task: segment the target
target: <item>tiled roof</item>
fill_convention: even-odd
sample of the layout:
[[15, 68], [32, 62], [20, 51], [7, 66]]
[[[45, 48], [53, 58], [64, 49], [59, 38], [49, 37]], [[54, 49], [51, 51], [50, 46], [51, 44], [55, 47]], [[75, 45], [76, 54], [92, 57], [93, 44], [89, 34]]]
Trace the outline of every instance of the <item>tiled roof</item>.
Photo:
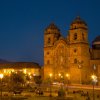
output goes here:
[[12, 62], [10, 63], [0, 63], [0, 68], [16, 68], [14, 69], [23, 68], [40, 68], [39, 64], [32, 62]]

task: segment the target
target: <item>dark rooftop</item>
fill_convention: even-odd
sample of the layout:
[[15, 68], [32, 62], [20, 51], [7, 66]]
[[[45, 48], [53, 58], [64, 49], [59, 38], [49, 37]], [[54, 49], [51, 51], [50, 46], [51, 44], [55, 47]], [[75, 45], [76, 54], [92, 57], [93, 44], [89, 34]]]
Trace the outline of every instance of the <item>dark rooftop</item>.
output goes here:
[[86, 22], [79, 17], [81, 16], [77, 16], [73, 21], [71, 24], [71, 25], [74, 24], [85, 24], [87, 26]]
[[53, 23], [52, 23], [44, 30], [52, 29], [53, 30], [57, 29], [59, 31], [61, 30]]
[[98, 36], [94, 39], [93, 43], [96, 42], [100, 42], [100, 36]]
[[30, 62], [11, 62], [7, 63], [0, 63], [0, 68], [15, 68], [13, 69], [22, 68], [40, 68], [39, 64], [38, 63]]

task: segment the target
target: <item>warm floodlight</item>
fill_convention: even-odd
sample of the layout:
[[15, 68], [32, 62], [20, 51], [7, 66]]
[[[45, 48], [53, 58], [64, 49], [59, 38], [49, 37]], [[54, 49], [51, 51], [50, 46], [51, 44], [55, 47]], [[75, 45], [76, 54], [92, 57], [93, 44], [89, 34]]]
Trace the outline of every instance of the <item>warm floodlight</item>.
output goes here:
[[97, 82], [97, 76], [93, 74], [94, 75], [91, 75], [92, 80], [93, 82]]
[[60, 72], [58, 75], [61, 76]]
[[2, 74], [0, 74], [0, 79], [2, 79], [4, 75]]
[[49, 76], [52, 77], [52, 73], [50, 73]]
[[69, 77], [69, 74], [67, 72], [66, 77]]

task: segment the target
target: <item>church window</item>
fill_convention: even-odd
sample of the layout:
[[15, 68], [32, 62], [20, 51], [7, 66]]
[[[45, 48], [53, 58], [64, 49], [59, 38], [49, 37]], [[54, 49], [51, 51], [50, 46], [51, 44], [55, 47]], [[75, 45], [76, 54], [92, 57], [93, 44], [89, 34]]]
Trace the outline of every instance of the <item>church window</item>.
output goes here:
[[84, 35], [82, 32], [82, 39], [85, 40]]
[[74, 49], [74, 53], [78, 52], [77, 51], [77, 49]]
[[74, 36], [74, 40], [78, 39], [77, 38], [77, 33], [75, 33]]
[[48, 44], [52, 41], [50, 40], [52, 39], [48, 38]]
[[76, 25], [75, 28], [76, 29], [77, 29]]
[[49, 55], [49, 52], [47, 52], [47, 55]]
[[50, 64], [50, 62], [51, 61], [47, 60], [47, 64]]
[[75, 57], [74, 62], [75, 63], [77, 63], [77, 59]]

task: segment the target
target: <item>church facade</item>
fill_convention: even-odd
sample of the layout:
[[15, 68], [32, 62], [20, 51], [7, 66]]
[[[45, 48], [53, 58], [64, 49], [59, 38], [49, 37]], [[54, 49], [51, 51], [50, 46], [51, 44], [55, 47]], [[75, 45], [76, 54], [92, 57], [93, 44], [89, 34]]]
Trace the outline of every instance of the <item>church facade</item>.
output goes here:
[[[72, 22], [70, 25], [67, 36], [65, 37], [62, 36], [59, 28], [53, 23], [52, 23], [45, 29], [44, 34], [44, 80], [48, 79], [52, 74], [52, 80], [55, 81], [59, 81], [61, 77], [64, 81], [68, 80], [70, 84], [89, 84], [91, 80], [90, 76], [95, 72], [96, 69], [96, 75], [100, 75], [97, 72], [99, 72], [100, 63], [100, 47], [98, 47], [99, 49], [96, 49], [95, 44], [95, 40], [92, 48], [91, 49], [88, 40], [88, 27], [85, 21], [83, 21], [78, 15]], [[96, 67], [94, 70], [93, 66], [97, 66]], [[100, 46], [100, 42], [99, 45]], [[93, 49], [94, 47], [95, 49]]]

